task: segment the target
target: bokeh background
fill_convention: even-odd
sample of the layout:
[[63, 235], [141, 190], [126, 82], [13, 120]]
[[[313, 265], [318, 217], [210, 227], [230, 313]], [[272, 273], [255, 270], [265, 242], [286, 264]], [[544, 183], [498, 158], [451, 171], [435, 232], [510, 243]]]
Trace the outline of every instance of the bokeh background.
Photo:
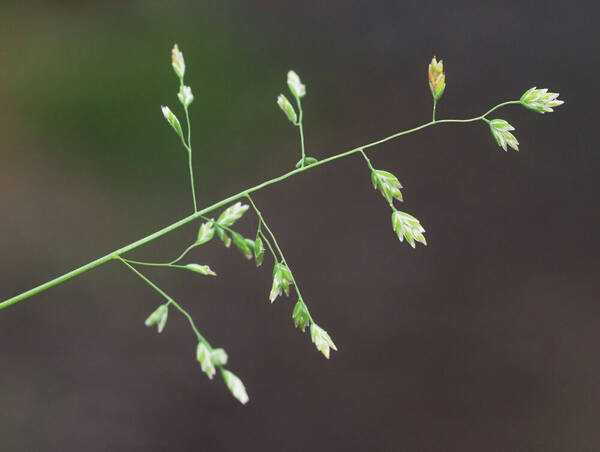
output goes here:
[[[203, 206], [291, 169], [299, 156], [298, 136], [274, 103], [292, 67], [309, 86], [304, 105], [308, 154], [322, 158], [428, 121], [432, 110], [425, 69], [433, 54], [444, 59], [448, 87], [438, 109], [439, 118], [475, 117], [500, 101], [517, 98], [532, 85], [560, 91], [567, 104], [544, 116], [513, 105], [495, 114], [516, 126], [521, 152], [502, 152], [484, 124], [442, 125], [378, 146], [370, 154], [376, 167], [396, 173], [406, 188], [404, 208], [425, 225], [429, 246], [415, 249], [398, 242], [391, 229], [389, 207], [372, 187], [365, 164], [358, 155], [297, 176], [254, 196], [284, 248], [314, 317], [331, 333], [340, 350], [327, 362], [290, 322], [294, 298], [268, 303], [271, 263], [258, 269], [216, 241], [192, 253], [193, 261], [210, 264], [220, 275], [210, 279], [185, 272], [147, 270], [147, 274], [191, 311], [204, 335], [229, 352], [231, 368], [244, 379], [252, 401], [245, 407], [234, 401], [220, 380], [209, 381], [194, 360], [195, 341], [186, 321], [173, 313], [163, 335], [143, 326], [143, 320], [162, 300], [143, 283], [117, 263], [106, 265], [0, 313], [0, 451], [289, 451], [312, 450], [511, 451], [599, 451], [600, 383], [599, 182], [600, 155], [597, 148], [598, 50], [597, 10], [593, 2], [418, 2], [408, 1], [243, 2], [219, 1], [49, 2], [3, 2], [0, 6], [0, 210], [0, 298], [7, 298], [116, 249], [191, 213], [185, 153], [161, 116], [159, 105], [167, 104], [180, 114], [169, 52], [174, 41], [182, 47], [196, 99], [191, 109], [199, 202]], [[140, 259], [163, 260], [176, 255], [196, 236], [196, 223], [130, 254]], [[239, 227], [250, 236], [257, 222], [248, 214]]]

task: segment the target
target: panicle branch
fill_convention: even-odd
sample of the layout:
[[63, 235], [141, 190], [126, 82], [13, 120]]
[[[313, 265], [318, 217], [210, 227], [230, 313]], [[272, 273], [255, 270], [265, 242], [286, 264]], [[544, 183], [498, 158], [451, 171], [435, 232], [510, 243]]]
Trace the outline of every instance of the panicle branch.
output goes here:
[[[448, 119], [436, 120], [436, 107], [446, 88], [446, 77], [442, 60], [432, 59], [428, 67], [428, 82], [433, 100], [433, 121], [394, 134], [382, 139], [320, 160], [306, 155], [303, 122], [302, 98], [306, 97], [307, 89], [297, 73], [291, 70], [287, 74], [287, 86], [296, 103], [296, 109], [284, 94], [278, 95], [277, 104], [292, 125], [299, 128], [301, 156], [294, 169], [284, 174], [242, 191], [201, 210], [197, 208], [194, 171], [192, 161], [191, 127], [189, 109], [194, 99], [191, 87], [185, 85], [186, 64], [181, 51], [176, 43], [171, 52], [171, 65], [180, 82], [177, 97], [184, 110], [186, 133], [177, 117], [168, 106], [160, 107], [164, 118], [179, 138], [188, 155], [188, 169], [194, 209], [192, 214], [152, 234], [68, 273], [0, 303], [0, 310], [26, 299], [112, 260], [118, 260], [160, 295], [164, 300], [145, 320], [145, 326], [156, 327], [159, 334], [165, 330], [170, 308], [174, 309], [186, 318], [197, 339], [196, 358], [203, 372], [211, 379], [219, 372], [232, 395], [244, 405], [249, 400], [244, 384], [235, 374], [225, 368], [229, 356], [223, 348], [213, 348], [199, 331], [190, 313], [135, 267], [148, 266], [182, 269], [204, 276], [217, 276], [209, 265], [192, 262], [180, 263], [195, 249], [209, 243], [216, 236], [226, 248], [233, 246], [247, 259], [253, 260], [258, 268], [263, 264], [266, 249], [273, 258], [273, 277], [269, 298], [272, 303], [284, 293], [289, 296], [290, 289], [294, 287], [297, 297], [292, 313], [293, 324], [303, 332], [309, 327], [311, 341], [326, 358], [337, 348], [329, 334], [315, 322], [303, 298], [295, 275], [266, 219], [252, 198], [251, 194], [283, 181], [294, 175], [354, 154], [360, 153], [366, 162], [374, 189], [380, 192], [392, 212], [392, 228], [401, 242], [405, 240], [415, 249], [417, 242], [426, 245], [425, 230], [417, 218], [396, 208], [396, 203], [404, 201], [403, 187], [398, 178], [391, 172], [375, 168], [365, 151], [387, 141], [437, 124], [481, 122], [486, 124], [498, 145], [505, 151], [509, 148], [519, 150], [517, 138], [511, 133], [516, 129], [504, 119], [487, 119], [491, 113], [507, 105], [519, 104], [526, 108], [543, 114], [562, 104], [558, 94], [534, 87], [526, 91], [519, 100], [512, 100], [498, 104], [482, 115], [466, 119]], [[169, 262], [150, 262], [134, 260], [124, 257], [130, 252], [197, 219], [203, 220], [193, 241], [179, 256]], [[234, 228], [251, 206], [259, 222], [253, 239], [248, 238]], [[225, 208], [216, 219], [206, 216], [218, 208]], [[242, 204], [245, 199], [250, 204]]]

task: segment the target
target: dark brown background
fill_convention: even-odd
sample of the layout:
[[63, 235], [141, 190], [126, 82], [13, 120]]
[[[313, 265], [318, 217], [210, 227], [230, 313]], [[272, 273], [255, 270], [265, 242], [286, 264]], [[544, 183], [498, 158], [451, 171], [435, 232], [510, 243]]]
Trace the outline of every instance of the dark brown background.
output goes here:
[[[274, 2], [120, 2], [112, 6], [63, 1], [36, 5], [5, 2], [0, 7], [0, 210], [0, 298], [7, 298], [154, 231], [190, 213], [184, 152], [160, 115], [160, 104], [176, 105], [177, 82], [168, 62], [172, 43], [182, 46], [196, 99], [191, 111], [200, 203], [206, 205], [290, 169], [299, 157], [297, 134], [274, 105], [290, 67], [309, 85], [304, 107], [308, 154], [322, 158], [430, 120], [431, 99], [426, 80], [426, 66], [432, 55], [444, 58], [448, 87], [438, 109], [440, 118], [473, 116], [536, 85], [560, 92], [567, 103], [552, 115], [539, 115], [513, 105], [495, 114], [515, 125], [522, 152], [502, 152], [484, 124], [441, 125], [378, 147], [371, 154], [375, 166], [397, 174], [405, 187], [404, 207], [425, 224], [429, 246], [413, 250], [392, 235], [388, 206], [372, 189], [364, 162], [356, 156], [300, 175], [255, 195], [287, 254], [315, 318], [331, 333], [340, 350], [327, 362], [291, 323], [292, 298], [269, 304], [270, 262], [259, 270], [216, 242], [193, 253], [196, 262], [209, 263], [220, 275], [214, 280], [176, 271], [147, 271], [161, 286], [188, 307], [209, 340], [228, 349], [232, 369], [245, 380], [252, 402], [242, 408], [219, 381], [209, 382], [194, 360], [194, 338], [183, 319], [173, 314], [162, 336], [143, 326], [144, 318], [161, 302], [157, 295], [118, 264], [109, 264], [0, 313], [0, 451], [375, 450], [440, 451], [597, 451], [600, 447], [599, 283], [598, 128], [598, 17], [593, 2]], [[191, 225], [132, 254], [138, 258], [160, 260], [171, 257], [193, 239], [197, 225]], [[249, 214], [240, 227], [250, 235], [256, 222]]]

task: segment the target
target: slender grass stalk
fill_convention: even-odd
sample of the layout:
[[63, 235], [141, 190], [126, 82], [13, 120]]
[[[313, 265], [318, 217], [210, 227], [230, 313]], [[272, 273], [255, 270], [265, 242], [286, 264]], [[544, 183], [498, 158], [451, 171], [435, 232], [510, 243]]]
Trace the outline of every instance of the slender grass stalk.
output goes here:
[[305, 143], [303, 125], [303, 112], [301, 104], [301, 100], [300, 97], [296, 97], [297, 104], [299, 112], [298, 117], [298, 125], [300, 137], [301, 145], [301, 167], [305, 167], [305, 160], [306, 156], [305, 151]]
[[[286, 264], [289, 269], [292, 270], [290, 264], [286, 259], [281, 248], [278, 243], [276, 238], [274, 234], [266, 222], [261, 212], [257, 207], [249, 193], [245, 195], [249, 201], [261, 223], [269, 234], [277, 252], [278, 252], [282, 262]], [[291, 278], [299, 299], [303, 299], [300, 290], [299, 286], [294, 276], [294, 272], [291, 271]], [[308, 313], [311, 323], [314, 323], [312, 317]], [[271, 248], [271, 252], [275, 255], [275, 254]]]
[[187, 125], [188, 140], [186, 146], [185, 146], [188, 152], [188, 163], [191, 189], [193, 200], [194, 213], [198, 211], [196, 198], [196, 194], [194, 180], [195, 179], [193, 169], [192, 157], [191, 132], [190, 120], [189, 116], [188, 107], [185, 107], [185, 113]]
[[[448, 123], [466, 123], [484, 120], [486, 116], [501, 107], [513, 104], [519, 104], [519, 101], [508, 101], [499, 104], [492, 108], [482, 115], [466, 119], [448, 119], [431, 121], [409, 129], [395, 133], [386, 137], [326, 158], [305, 166], [298, 168], [249, 188], [215, 203], [138, 240], [115, 250], [74, 270], [64, 274], [25, 292], [0, 302], [0, 310], [4, 309], [65, 282], [136, 249], [157, 239], [209, 213], [234, 201], [278, 183], [298, 174], [311, 170], [315, 168], [355, 154], [405, 135], [413, 133], [434, 125]], [[183, 255], [171, 262], [175, 263], [181, 259]]]
[[156, 291], [164, 298], [167, 300], [167, 306], [172, 305], [186, 317], [190, 325], [198, 340], [206, 345], [209, 349], [213, 349], [212, 348], [209, 343], [199, 331], [194, 322], [190, 314], [183, 308], [172, 298], [170, 296], [134, 267], [129, 263], [131, 262], [119, 257], [117, 258], [134, 273]]

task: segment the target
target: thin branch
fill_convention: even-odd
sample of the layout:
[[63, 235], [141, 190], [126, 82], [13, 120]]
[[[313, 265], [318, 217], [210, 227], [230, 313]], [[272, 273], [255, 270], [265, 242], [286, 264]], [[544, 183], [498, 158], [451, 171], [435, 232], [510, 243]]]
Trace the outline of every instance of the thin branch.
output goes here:
[[190, 314], [183, 308], [172, 298], [161, 289], [149, 279], [140, 272], [134, 267], [126, 260], [120, 257], [118, 259], [140, 278], [167, 300], [167, 305], [172, 305], [184, 315], [187, 319], [192, 329], [200, 342], [204, 343], [211, 351], [212, 348], [209, 343], [204, 337], [198, 330]]
[[509, 101], [497, 105], [483, 115], [472, 118], [460, 120], [451, 119], [432, 121], [404, 131], [398, 132], [387, 137], [326, 158], [300, 168], [296, 169], [247, 189], [213, 204], [134, 242], [127, 245], [67, 273], [0, 303], [0, 310], [4, 309], [91, 270], [122, 255], [165, 235], [183, 226], [212, 211], [248, 195], [285, 180], [292, 176], [365, 150], [407, 134], [413, 133], [434, 125], [445, 123], [464, 123], [485, 120], [485, 116], [503, 106], [521, 103], [517, 101]]
[[305, 145], [304, 141], [303, 122], [303, 112], [300, 97], [295, 96], [297, 104], [299, 111], [298, 123], [297, 124], [299, 128], [300, 137], [301, 143], [301, 167], [305, 167]]
[[189, 116], [188, 107], [184, 107], [187, 125], [187, 139], [188, 141], [186, 146], [185, 146], [188, 152], [188, 164], [189, 168], [190, 182], [193, 200], [194, 213], [198, 211], [196, 197], [194, 179], [194, 175], [192, 161], [192, 156], [191, 133], [190, 120]]
[[[298, 296], [300, 300], [301, 300], [305, 303], [300, 291], [299, 287], [295, 279], [294, 274], [281, 249], [276, 239], [274, 234], [264, 219], [260, 211], [255, 204], [250, 194], [246, 194], [247, 199], [248, 199], [255, 211], [259, 219], [262, 223], [269, 234], [272, 240], [274, 245], [278, 252], [281, 257], [282, 262], [286, 264], [286, 265], [290, 271], [291, 278]], [[312, 318], [308, 309], [307, 308], [307, 312], [311, 323], [315, 323]]]

